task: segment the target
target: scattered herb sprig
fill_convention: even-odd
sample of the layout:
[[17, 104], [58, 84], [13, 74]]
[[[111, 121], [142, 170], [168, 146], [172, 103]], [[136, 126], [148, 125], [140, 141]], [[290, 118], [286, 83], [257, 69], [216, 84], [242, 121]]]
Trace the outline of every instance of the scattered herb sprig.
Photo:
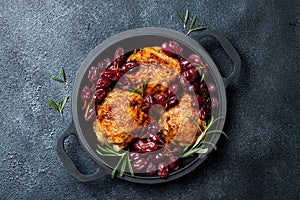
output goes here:
[[[204, 30], [208, 27], [205, 26], [201, 26], [195, 27], [196, 22], [197, 18], [197, 16], [196, 14], [193, 18], [193, 19], [189, 27], [189, 31], [188, 29], [187, 35], [188, 35], [193, 32], [196, 31]], [[183, 24], [183, 28], [185, 29], [189, 20], [189, 10], [187, 9], [185, 13], [185, 16], [183, 20], [183, 18], [176, 10], [176, 15], [182, 23]]]
[[134, 83], [127, 89], [131, 92], [132, 92], [136, 93], [142, 96], [143, 98], [144, 94], [144, 91], [147, 86], [147, 85], [149, 81], [150, 77], [147, 77], [146, 81], [145, 82], [142, 78], [141, 81], [142, 83], [141, 88], [142, 89], [138, 89], [138, 86]]
[[51, 76], [52, 79], [59, 82], [64, 83], [66, 83], [66, 79], [65, 72], [63, 68], [60, 68], [61, 74], [61, 78], [59, 78], [55, 76]]
[[220, 130], [214, 130], [208, 131], [209, 128], [217, 121], [223, 118], [221, 117], [214, 119], [213, 120], [213, 116], [204, 131], [202, 131], [202, 130], [198, 123], [194, 118], [187, 116], [185, 117], [187, 118], [193, 122], [196, 125], [200, 132], [200, 134], [196, 141], [195, 142], [191, 147], [189, 146], [184, 149], [184, 153], [181, 156], [181, 158], [187, 157], [192, 155], [196, 153], [199, 154], [207, 153], [208, 149], [209, 148], [203, 148], [203, 144], [208, 144], [212, 145], [215, 150], [217, 149], [216, 145], [212, 143], [205, 141], [205, 138], [204, 140], [205, 135], [212, 133], [220, 133], [224, 135], [227, 139], [229, 138], [227, 134], [224, 132]]
[[64, 121], [63, 112], [63, 110], [69, 98], [69, 96], [66, 96], [63, 101], [59, 100], [57, 104], [52, 100], [47, 98], [45, 100], [49, 105], [59, 112], [60, 115], [62, 119], [62, 121]]
[[181, 15], [176, 11], [176, 14], [179, 19], [183, 24], [184, 29], [185, 29], [188, 21], [189, 15], [189, 11], [187, 8], [185, 15], [184, 20]]
[[97, 146], [98, 148], [96, 151], [99, 155], [104, 156], [116, 157], [120, 157], [119, 161], [118, 162], [113, 170], [111, 174], [111, 178], [114, 179], [116, 175], [116, 173], [121, 163], [120, 174], [121, 178], [122, 177], [125, 171], [126, 166], [128, 166], [131, 176], [134, 177], [134, 174], [132, 166], [130, 161], [129, 152], [128, 150], [123, 152], [124, 153], [120, 153], [114, 150], [108, 143], [105, 137], [103, 137], [103, 142], [104, 140], [105, 147], [102, 147], [102, 146], [98, 144]]

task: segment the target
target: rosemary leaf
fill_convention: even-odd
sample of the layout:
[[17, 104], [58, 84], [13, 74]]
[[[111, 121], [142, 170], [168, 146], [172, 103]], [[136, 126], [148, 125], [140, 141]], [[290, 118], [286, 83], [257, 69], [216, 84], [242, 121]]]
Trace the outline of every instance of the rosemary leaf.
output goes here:
[[[98, 143], [97, 146], [100, 151], [98, 152], [103, 151], [101, 152], [111, 153], [110, 151], [105, 148], [101, 147]], [[103, 153], [101, 153], [101, 154], [102, 154]]]
[[203, 30], [207, 28], [206, 26], [200, 26], [189, 30], [187, 33], [188, 36], [191, 32]]
[[[123, 162], [122, 163], [120, 171], [120, 176], [122, 177], [124, 173], [127, 162], [127, 159], [124, 158], [128, 156], [123, 156], [125, 157], [122, 157]], [[127, 155], [127, 152], [126, 153]]]
[[197, 153], [200, 154], [204, 154], [208, 152], [208, 148], [202, 148], [198, 150]]
[[197, 148], [195, 149], [191, 149], [187, 152], [182, 155], [181, 158], [187, 157], [193, 155], [193, 154], [198, 152], [200, 150]]
[[61, 79], [54, 76], [51, 76], [52, 79], [59, 82], [64, 83], [65, 83], [65, 81]]
[[182, 23], [184, 26], [184, 21], [181, 15], [176, 11], [176, 15]]
[[211, 130], [213, 131], [209, 131], [205, 134], [218, 133], [223, 134], [228, 140], [229, 138], [229, 136], [224, 132], [220, 130]]
[[134, 177], [134, 174], [132, 166], [130, 160], [130, 156], [128, 151], [127, 156], [128, 167], [132, 177]]
[[[106, 137], [104, 136], [102, 136], [102, 138], [104, 142], [104, 143], [106, 146], [107, 147], [112, 150], [114, 149], [109, 145], [109, 143], [107, 141]], [[100, 145], [99, 144], [99, 146], [100, 146]]]
[[186, 25], [188, 21], [189, 17], [189, 11], [187, 8], [185, 15], [184, 24], [183, 22], [184, 28], [186, 28]]
[[216, 151], [217, 149], [216, 145], [210, 142], [204, 141], [201, 142], [204, 144], [208, 144], [212, 145], [212, 146]]
[[53, 100], [46, 98], [45, 100], [48, 104], [59, 112], [59, 107], [58, 106]]
[[111, 179], [114, 179], [116, 174], [116, 172], [120, 163], [122, 159], [120, 159], [116, 166], [113, 170], [111, 174]]
[[65, 82], [63, 83], [66, 83], [66, 79], [65, 72], [63, 68], [60, 68], [61, 72], [61, 75], [63, 79], [61, 79]]
[[204, 80], [205, 74], [203, 73], [201, 77], [200, 83], [201, 82]]
[[102, 156], [109, 156], [113, 157], [117, 155], [113, 154], [102, 153], [98, 150], [96, 150], [97, 153]]
[[69, 96], [66, 96], [63, 101], [61, 105], [61, 113], [64, 108], [69, 98]]
[[118, 162], [116, 166], [113, 170], [111, 174], [111, 179], [114, 179], [116, 174], [116, 172], [123, 158], [124, 154], [123, 154]]
[[193, 18], [193, 19], [190, 25], [190, 29], [189, 27], [190, 30], [194, 28], [197, 17], [196, 14]]

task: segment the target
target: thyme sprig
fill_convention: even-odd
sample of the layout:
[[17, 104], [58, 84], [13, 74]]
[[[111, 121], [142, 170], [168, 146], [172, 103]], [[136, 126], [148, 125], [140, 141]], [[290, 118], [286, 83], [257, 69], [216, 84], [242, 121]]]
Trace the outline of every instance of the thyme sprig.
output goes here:
[[60, 115], [62, 119], [62, 121], [64, 121], [63, 112], [63, 110], [69, 98], [69, 96], [66, 96], [63, 101], [59, 100], [61, 101], [58, 101], [58, 103], [56, 103], [52, 100], [47, 98], [45, 100], [48, 104], [56, 110], [57, 110]]
[[[186, 34], [188, 35], [193, 32], [196, 31], [204, 30], [208, 27], [201, 25], [203, 26], [199, 26], [195, 27], [196, 22], [197, 18], [197, 15], [195, 15], [192, 20], [191, 24], [190, 24], [188, 32]], [[182, 23], [183, 24], [183, 28], [185, 29], [189, 20], [189, 10], [187, 9], [185, 13], [185, 16], [183, 20], [183, 18], [176, 10], [176, 15]]]
[[119, 161], [118, 162], [114, 168], [111, 174], [111, 178], [114, 179], [116, 175], [118, 169], [121, 163], [120, 173], [119, 171], [121, 177], [123, 176], [126, 168], [126, 166], [128, 166], [131, 176], [134, 177], [134, 174], [132, 166], [130, 161], [129, 150], [127, 150], [122, 153], [120, 153], [114, 150], [111, 145], [109, 145], [105, 137], [103, 137], [103, 139], [105, 147], [103, 147], [100, 145], [99, 144], [97, 145], [98, 149], [96, 149], [96, 151], [99, 155], [103, 156], [112, 157], [120, 157]]
[[61, 78], [55, 77], [56, 76], [51, 76], [52, 79], [59, 82], [66, 83], [66, 79], [65, 72], [63, 68], [60, 68], [61, 74]]
[[213, 133], [220, 133], [224, 135], [227, 139], [229, 138], [227, 134], [224, 132], [220, 130], [214, 130], [208, 131], [212, 125], [216, 123], [219, 120], [223, 118], [221, 117], [215, 119], [212, 117], [204, 131], [202, 131], [202, 130], [198, 123], [194, 118], [187, 116], [185, 117], [187, 118], [193, 122], [196, 125], [200, 132], [200, 134], [195, 142], [192, 146], [187, 146], [184, 150], [184, 152], [181, 156], [181, 158], [191, 156], [197, 153], [198, 154], [203, 154], [208, 152], [208, 148], [204, 148], [203, 145], [204, 144], [210, 144], [216, 151], [217, 149], [216, 145], [210, 142], [206, 141], [205, 141], [204, 137], [208, 134]]
[[142, 96], [143, 98], [144, 96], [144, 91], [147, 86], [147, 85], [149, 81], [150, 77], [147, 77], [146, 81], [145, 82], [142, 78], [141, 80], [142, 84], [141, 86], [141, 89], [139, 89], [137, 85], [134, 83], [128, 88], [128, 91], [136, 93]]

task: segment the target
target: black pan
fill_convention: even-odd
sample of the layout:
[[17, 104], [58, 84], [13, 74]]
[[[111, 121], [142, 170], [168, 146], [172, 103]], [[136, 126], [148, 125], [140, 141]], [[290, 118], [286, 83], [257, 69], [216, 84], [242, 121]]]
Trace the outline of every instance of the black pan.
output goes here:
[[[98, 142], [92, 128], [92, 123], [84, 121], [85, 112], [82, 108], [81, 92], [84, 86], [90, 83], [88, 79], [90, 70], [92, 66], [96, 66], [101, 59], [108, 57], [112, 58], [115, 50], [120, 46], [126, 46], [125, 52], [145, 47], [159, 45], [166, 41], [174, 40], [181, 45], [187, 54], [193, 53], [201, 56], [204, 62], [207, 64], [208, 76], [205, 77], [205, 81], [214, 83], [216, 90], [213, 95], [218, 100], [218, 104], [217, 108], [212, 109], [212, 116], [222, 118], [214, 124], [214, 130], [222, 130], [224, 125], [226, 114], [227, 105], [226, 98], [226, 88], [239, 73], [241, 69], [241, 61], [235, 49], [225, 36], [219, 32], [214, 30], [207, 30], [197, 34], [200, 38], [205, 37], [215, 37], [233, 62], [233, 72], [227, 77], [221, 76], [216, 65], [210, 56], [202, 46], [196, 41], [190, 37], [181, 33], [175, 31], [162, 28], [141, 28], [127, 31], [118, 34], [104, 41], [93, 50], [91, 52], [83, 62], [78, 72], [74, 85], [72, 95], [72, 108], [73, 122], [63, 135], [59, 137], [57, 144], [57, 151], [61, 160], [72, 176], [82, 182], [95, 180], [108, 171], [112, 171], [113, 167], [102, 158], [96, 151]], [[186, 158], [182, 160], [180, 167], [177, 171], [171, 172], [167, 177], [162, 179], [156, 175], [151, 176], [143, 174], [136, 174], [133, 176], [126, 170], [122, 177], [118, 172], [116, 177], [127, 181], [149, 184], [161, 183], [173, 180], [183, 176], [193, 170], [202, 163], [213, 149], [212, 146], [208, 146], [209, 149], [207, 153], [197, 155], [190, 158]], [[84, 174], [80, 172], [66, 153], [64, 146], [64, 140], [72, 134], [79, 138], [81, 144], [88, 153], [99, 166], [95, 173], [91, 174]], [[216, 145], [221, 133], [214, 133], [207, 136], [206, 141]]]

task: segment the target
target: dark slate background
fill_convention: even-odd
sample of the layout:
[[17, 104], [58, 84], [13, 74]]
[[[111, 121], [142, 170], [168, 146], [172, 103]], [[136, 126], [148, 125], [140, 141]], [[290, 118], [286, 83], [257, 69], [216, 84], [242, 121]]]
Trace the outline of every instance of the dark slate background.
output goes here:
[[[23, 0], [8, 1], [0, 0], [0, 122], [1, 126], [0, 141], [0, 198], [7, 199], [132, 199], [140, 198], [151, 199], [300, 199], [299, 183], [299, 132], [300, 108], [299, 104], [300, 90], [300, 0], [271, 1], [245, 0], [158, 1], [133, 0], [121, 1], [102, 1], [82, 0], [78, 1], [56, 0], [45, 1]], [[65, 121], [62, 123], [58, 114], [45, 103], [44, 98], [62, 99], [66, 94], [70, 95], [76, 74], [82, 61], [91, 50], [105, 39], [119, 32], [134, 28], [156, 26], [168, 28], [182, 32], [182, 27], [175, 15], [175, 11], [183, 12], [187, 7], [193, 15], [198, 15], [198, 23], [223, 32], [231, 41], [239, 53], [243, 62], [241, 75], [227, 88], [228, 113], [224, 130], [229, 134], [230, 140], [222, 138], [218, 144], [218, 149], [197, 170], [178, 180], [161, 185], [139, 185], [118, 180], [111, 180], [105, 175], [99, 180], [87, 183], [80, 183], [70, 176], [56, 154], [55, 147], [57, 139], [72, 121], [70, 101], [65, 109]], [[83, 172], [90, 173], [96, 169], [96, 165], [82, 148], [75, 137], [70, 137], [66, 143], [68, 152], [76, 164]], [[216, 43], [213, 41], [205, 46], [213, 55], [223, 74], [230, 72], [231, 64]], [[68, 81], [66, 85], [50, 80], [49, 75], [59, 75], [59, 67], [65, 67]], [[193, 33], [190, 37], [196, 37], [198, 33]]]

